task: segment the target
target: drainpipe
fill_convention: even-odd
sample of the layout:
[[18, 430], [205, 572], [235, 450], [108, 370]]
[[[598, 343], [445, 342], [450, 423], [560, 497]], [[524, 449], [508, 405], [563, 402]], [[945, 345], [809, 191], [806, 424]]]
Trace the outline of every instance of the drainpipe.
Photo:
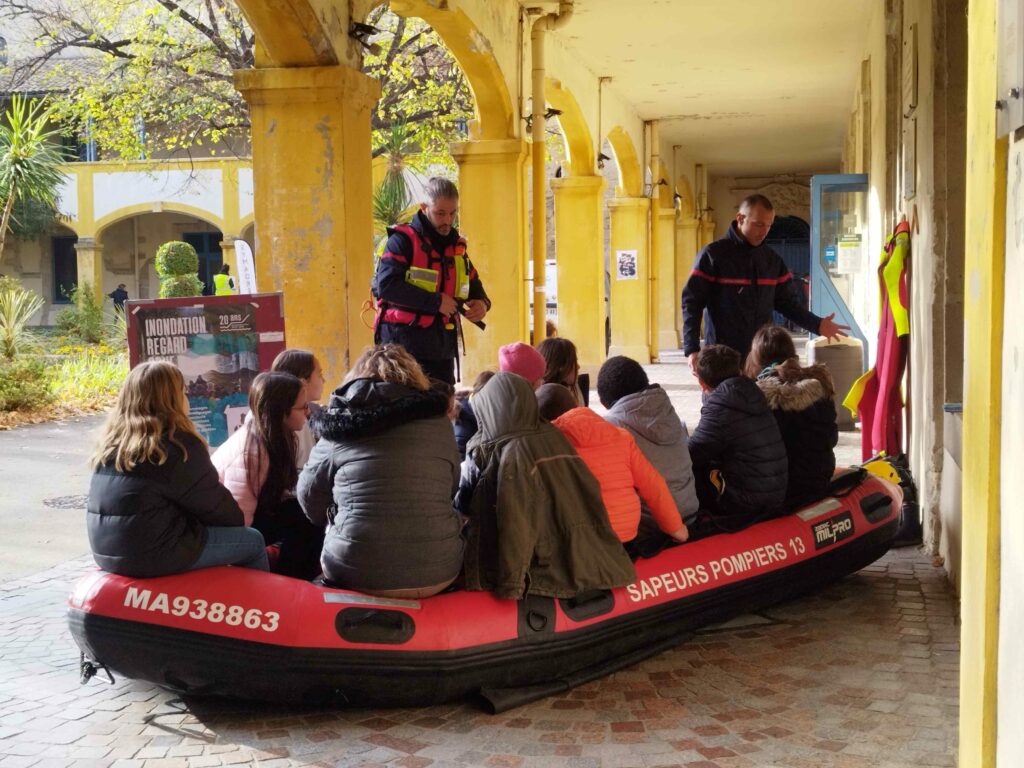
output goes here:
[[545, 121], [545, 102], [544, 90], [545, 68], [544, 52], [545, 32], [559, 29], [572, 17], [572, 2], [560, 2], [557, 14], [549, 15], [541, 9], [530, 9], [529, 13], [538, 15], [531, 28], [532, 96], [531, 136], [532, 140], [531, 164], [532, 176], [532, 249], [533, 271], [533, 343], [537, 343], [546, 336], [546, 226]]
[[648, 340], [652, 359], [657, 359], [659, 351], [655, 330], [657, 324], [655, 318], [658, 298], [656, 269], [659, 256], [655, 251], [658, 241], [655, 229], [658, 225], [659, 182], [661, 178], [659, 174], [660, 157], [659, 144], [658, 121], [649, 121], [649, 167], [651, 175], [650, 203], [649, 208], [648, 270], [649, 284], [649, 303]]

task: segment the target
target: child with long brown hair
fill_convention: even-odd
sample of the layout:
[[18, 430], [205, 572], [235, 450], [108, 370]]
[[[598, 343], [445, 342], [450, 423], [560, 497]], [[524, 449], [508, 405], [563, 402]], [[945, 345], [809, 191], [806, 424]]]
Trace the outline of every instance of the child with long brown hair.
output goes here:
[[237, 501], [248, 524], [261, 532], [268, 543], [281, 543], [275, 569], [277, 573], [311, 580], [319, 571], [319, 556], [324, 534], [307, 521], [295, 498], [295, 486], [298, 475], [296, 463], [297, 434], [306, 424], [308, 407], [303, 380], [289, 373], [265, 371], [254, 378], [249, 391], [250, 413], [242, 427], [216, 450], [212, 458], [221, 480]]
[[587, 405], [587, 399], [581, 389], [580, 367], [576, 347], [569, 339], [557, 337], [545, 338], [536, 348], [545, 361], [545, 370], [543, 378], [544, 383], [551, 383], [560, 384], [566, 387], [572, 392], [577, 406]]
[[98, 565], [105, 570], [133, 577], [162, 576], [208, 566], [229, 564], [267, 570], [267, 558], [261, 533], [245, 527], [243, 514], [229, 492], [220, 484], [205, 444], [189, 418], [183, 376], [170, 362], [155, 361], [138, 364], [129, 374], [121, 388], [117, 403], [101, 430], [91, 462], [94, 470], [89, 491], [87, 525], [91, 549]]
[[745, 364], [744, 375], [755, 380], [765, 397], [778, 425], [788, 455], [788, 484], [784, 508], [790, 510], [821, 498], [825, 495], [836, 464], [834, 449], [838, 441], [833, 381], [829, 372], [823, 365], [800, 366], [791, 334], [779, 325], [763, 325], [756, 333]]
[[328, 525], [322, 559], [325, 581], [331, 585], [381, 596], [415, 598], [437, 594], [455, 579], [462, 564], [461, 522], [452, 507], [452, 496], [457, 487], [459, 460], [453, 431], [448, 416], [450, 393], [434, 390], [418, 362], [399, 344], [387, 344], [367, 348], [354, 363], [343, 384], [332, 393], [328, 404], [314, 420], [314, 426], [322, 435], [301, 474], [297, 494], [307, 516], [318, 525]]

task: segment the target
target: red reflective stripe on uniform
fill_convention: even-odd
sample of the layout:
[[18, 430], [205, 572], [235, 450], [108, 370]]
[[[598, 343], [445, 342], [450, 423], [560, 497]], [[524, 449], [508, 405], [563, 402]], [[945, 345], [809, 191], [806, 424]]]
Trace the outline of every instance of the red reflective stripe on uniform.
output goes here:
[[405, 256], [385, 251], [381, 256], [382, 259], [394, 259], [404, 264], [409, 262], [408, 261]]
[[707, 280], [711, 282], [717, 282], [717, 278], [707, 274], [698, 269], [692, 269], [691, 275], [700, 277]]
[[787, 273], [779, 278], [759, 278], [756, 282], [760, 285], [777, 285], [788, 281], [792, 279], [792, 273]]
[[740, 278], [718, 278], [713, 281], [722, 284], [751, 286], [753, 283], [750, 279]]

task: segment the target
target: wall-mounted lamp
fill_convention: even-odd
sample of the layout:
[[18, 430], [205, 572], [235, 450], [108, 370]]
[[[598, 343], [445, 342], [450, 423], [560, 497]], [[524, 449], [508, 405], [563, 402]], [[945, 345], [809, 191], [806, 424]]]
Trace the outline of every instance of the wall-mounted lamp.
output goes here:
[[562, 176], [562, 166], [558, 165], [555, 171], [554, 177], [557, 178], [561, 178]]
[[366, 50], [374, 55], [379, 55], [382, 51], [381, 47], [377, 44], [368, 42], [368, 38], [382, 31], [371, 25], [359, 22], [351, 22], [348, 35], [362, 45]]
[[603, 153], [598, 152], [597, 161], [597, 165], [598, 169], [603, 169], [605, 166], [605, 162], [611, 160], [611, 158]]

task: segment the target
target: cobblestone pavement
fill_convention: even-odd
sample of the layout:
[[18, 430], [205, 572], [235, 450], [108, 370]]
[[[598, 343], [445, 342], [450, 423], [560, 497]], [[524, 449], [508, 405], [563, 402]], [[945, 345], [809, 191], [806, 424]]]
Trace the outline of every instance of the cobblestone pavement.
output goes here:
[[241, 703], [178, 699], [156, 687], [119, 678], [113, 686], [96, 677], [83, 687], [78, 683], [78, 655], [64, 624], [64, 599], [72, 582], [92, 566], [86, 557], [0, 587], [0, 766], [187, 768], [227, 765], [290, 766], [438, 766], [546, 767], [681, 766], [696, 768], [775, 766], [790, 768], [901, 768], [954, 765], [957, 713], [958, 641], [954, 602], [941, 571], [919, 553], [903, 550], [809, 597], [702, 632], [671, 651], [586, 686], [494, 717], [482, 713], [471, 703], [417, 709], [324, 711], [253, 707]]
[[[0, 585], [0, 766], [186, 768], [227, 765], [290, 766], [438, 766], [545, 767], [686, 766], [690, 768], [819, 768], [901, 768], [955, 765], [959, 639], [956, 602], [941, 570], [921, 551], [901, 550], [811, 596], [698, 633], [675, 648], [641, 664], [566, 693], [494, 717], [481, 713], [472, 702], [418, 709], [325, 711], [256, 707], [237, 702], [182, 700], [156, 687], [119, 678], [113, 686], [98, 678], [83, 686], [78, 681], [78, 653], [66, 629], [63, 606], [71, 584], [94, 566], [87, 556]], [[651, 368], [652, 379], [663, 383], [691, 427], [697, 422], [700, 398], [684, 364]], [[858, 454], [856, 433], [847, 433], [841, 442], [840, 463], [854, 463]]]

